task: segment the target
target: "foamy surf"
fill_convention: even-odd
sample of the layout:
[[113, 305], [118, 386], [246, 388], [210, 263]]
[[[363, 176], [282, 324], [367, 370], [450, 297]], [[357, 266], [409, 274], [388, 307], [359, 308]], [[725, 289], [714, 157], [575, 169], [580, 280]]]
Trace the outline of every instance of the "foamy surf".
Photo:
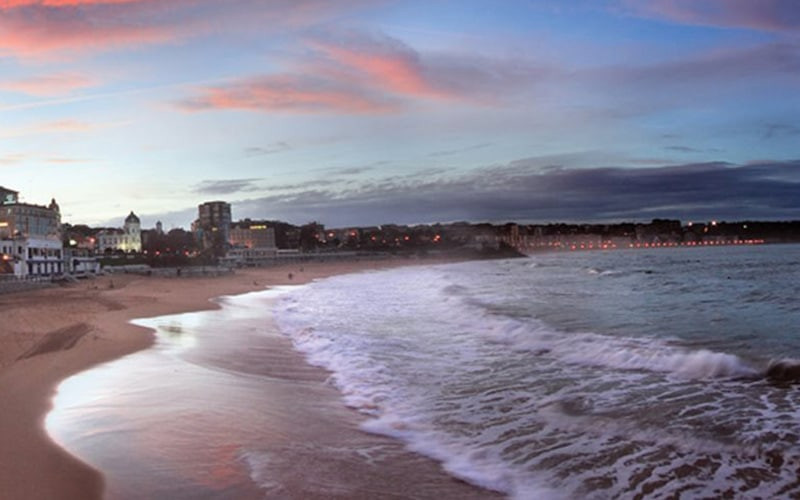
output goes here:
[[528, 351], [540, 356], [555, 358], [564, 363], [603, 367], [625, 370], [642, 370], [667, 373], [686, 378], [721, 378], [756, 377], [764, 373], [735, 355], [703, 349], [690, 350], [655, 340], [606, 336], [590, 333], [566, 333], [553, 330], [531, 321], [523, 323], [512, 319], [498, 324], [487, 324], [483, 330], [488, 340], [506, 345], [510, 348]]
[[[432, 268], [419, 268], [340, 277], [298, 290], [283, 299], [278, 312], [279, 325], [311, 362], [333, 371], [333, 383], [340, 389], [347, 404], [370, 416], [363, 429], [401, 439], [411, 450], [436, 459], [450, 473], [469, 482], [519, 498], [663, 496], [688, 492], [701, 496], [722, 496], [730, 491], [747, 491], [758, 496], [785, 495], [799, 488], [792, 481], [793, 471], [774, 464], [800, 460], [795, 444], [800, 440], [800, 425], [795, 422], [797, 395], [769, 384], [765, 376], [794, 373], [794, 362], [771, 363], [772, 353], [744, 349], [735, 328], [717, 319], [723, 299], [708, 295], [715, 277], [697, 278], [705, 263], [686, 259], [686, 278], [676, 274], [683, 268], [643, 274], [634, 270], [661, 266], [652, 256], [646, 263], [618, 261], [588, 267], [557, 256], [539, 266], [526, 263], [478, 263]], [[702, 333], [704, 323], [674, 320], [676, 292], [665, 293], [645, 308], [632, 307], [656, 281], [662, 286], [703, 291], [702, 300], [683, 304], [681, 311], [687, 319], [709, 317], [734, 340]], [[605, 269], [613, 269], [617, 280], [595, 280]], [[748, 477], [755, 471], [766, 479], [756, 484]], [[610, 309], [623, 297], [629, 307]]]

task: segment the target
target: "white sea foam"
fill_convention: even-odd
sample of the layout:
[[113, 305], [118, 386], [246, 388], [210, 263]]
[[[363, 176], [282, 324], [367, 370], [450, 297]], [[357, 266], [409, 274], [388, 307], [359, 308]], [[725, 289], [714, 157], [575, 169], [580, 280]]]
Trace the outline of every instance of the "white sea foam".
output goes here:
[[555, 357], [563, 362], [628, 370], [645, 370], [670, 373], [683, 377], [694, 378], [739, 377], [752, 377], [760, 375], [761, 371], [751, 366], [736, 355], [703, 349], [693, 350], [673, 346], [654, 339], [644, 339], [626, 338], [588, 333], [559, 333], [535, 322], [522, 323], [514, 319], [489, 325], [483, 330], [490, 340], [503, 343], [514, 349], [522, 349]]
[[274, 462], [274, 458], [267, 452], [245, 451], [240, 454], [239, 458], [246, 466], [251, 479], [258, 486], [270, 497], [274, 498], [285, 494], [284, 489], [280, 482], [275, 479], [280, 476], [272, 471]]
[[[670, 449], [695, 459], [716, 452], [714, 482], [724, 470], [765, 467], [766, 454], [798, 453], [782, 448], [776, 436], [800, 436], [790, 416], [794, 411], [793, 402], [760, 402], [746, 384], [756, 384], [762, 369], [738, 355], [679, 341], [673, 328], [662, 338], [554, 328], [524, 308], [526, 303], [544, 304], [583, 292], [573, 283], [568, 287], [557, 284], [546, 294], [540, 289], [523, 289], [525, 273], [559, 273], [557, 265], [497, 268], [485, 263], [443, 268], [422, 268], [334, 278], [294, 292], [283, 300], [277, 315], [279, 324], [311, 362], [333, 371], [333, 379], [349, 405], [373, 417], [364, 424], [364, 429], [401, 439], [413, 450], [439, 460], [449, 472], [470, 482], [520, 498], [550, 498], [583, 496], [596, 479], [614, 477], [602, 490], [610, 496], [628, 495], [641, 489], [642, 464], [659, 463], [649, 474], [669, 474], [681, 464]], [[645, 274], [625, 273], [618, 262], [620, 279], [609, 283], [623, 294], [629, 280], [647, 279]], [[776, 479], [776, 486], [759, 491], [779, 491], [784, 479]], [[710, 486], [702, 494], [720, 494]], [[583, 279], [598, 283], [588, 272]], [[677, 481], [663, 492], [684, 484]], [[600, 276], [606, 268], [594, 268]]]

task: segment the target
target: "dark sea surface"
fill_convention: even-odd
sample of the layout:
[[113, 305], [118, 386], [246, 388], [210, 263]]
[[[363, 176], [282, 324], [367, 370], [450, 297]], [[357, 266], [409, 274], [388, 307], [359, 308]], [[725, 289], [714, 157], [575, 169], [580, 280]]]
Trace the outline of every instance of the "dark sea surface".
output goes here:
[[[800, 497], [800, 385], [765, 377], [770, 366], [800, 360], [800, 245], [664, 249], [540, 254], [524, 259], [413, 267], [339, 276], [298, 287], [226, 299], [224, 310], [148, 320], [161, 331], [161, 342], [148, 356], [158, 355], [143, 375], [113, 363], [65, 381], [47, 424], [52, 435], [84, 458], [125, 430], [135, 437], [140, 423], [127, 421], [122, 407], [142, 406], [158, 413], [159, 400], [150, 378], [138, 394], [136, 377], [164, 377], [166, 386], [200, 379], [215, 400], [185, 401], [185, 429], [200, 429], [219, 411], [221, 420], [240, 418], [238, 446], [226, 451], [266, 495], [277, 490], [268, 452], [259, 448], [259, 412], [276, 401], [257, 396], [266, 350], [259, 324], [270, 302], [280, 330], [309, 361], [333, 372], [330, 379], [347, 405], [370, 417], [361, 424], [363, 431], [394, 437], [415, 452], [434, 458], [454, 477], [519, 498], [663, 498], [675, 496], [744, 498]], [[188, 454], [174, 450], [154, 472], [169, 477], [169, 463]], [[102, 395], [112, 393], [126, 397], [109, 408]], [[90, 422], [106, 422], [100, 431], [92, 431]], [[102, 469], [110, 458], [90, 460]], [[143, 450], [157, 450], [157, 443], [144, 443]]]

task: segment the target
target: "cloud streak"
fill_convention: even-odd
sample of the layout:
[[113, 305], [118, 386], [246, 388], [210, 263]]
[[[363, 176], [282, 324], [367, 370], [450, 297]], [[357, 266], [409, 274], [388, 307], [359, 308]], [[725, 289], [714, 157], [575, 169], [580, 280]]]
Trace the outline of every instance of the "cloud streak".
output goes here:
[[245, 149], [245, 155], [248, 157], [260, 156], [269, 155], [280, 153], [291, 150], [292, 146], [288, 143], [284, 141], [279, 141], [272, 144], [267, 147], [249, 147]]
[[349, 32], [343, 35], [327, 33], [310, 38], [307, 43], [310, 52], [299, 59], [286, 61], [282, 72], [240, 78], [223, 85], [198, 88], [193, 95], [177, 103], [185, 111], [236, 110], [306, 114], [321, 113], [371, 114], [407, 111], [417, 104], [437, 103], [487, 106], [496, 104], [506, 96], [515, 96], [530, 90], [543, 81], [551, 79], [555, 69], [541, 67], [530, 61], [512, 60], [492, 60], [468, 54], [421, 54], [401, 41], [384, 35]]
[[10, 9], [28, 6], [63, 7], [87, 5], [122, 4], [141, 2], [144, 0], [0, 0], [0, 10]]
[[[570, 68], [567, 63], [543, 63], [532, 59], [492, 57], [456, 52], [420, 52], [402, 41], [379, 33], [329, 31], [308, 36], [307, 50], [289, 60], [277, 61], [280, 71], [246, 77], [215, 86], [199, 87], [189, 96], [178, 103], [179, 108], [188, 111], [233, 110], [303, 114], [387, 114], [432, 109], [431, 105], [508, 109], [516, 105], [543, 113], [558, 113], [563, 120], [616, 120], [633, 118], [665, 109], [695, 106], [698, 98], [708, 106], [724, 104], [734, 96], [752, 94], [753, 86], [776, 85], [795, 89], [800, 72], [800, 44], [786, 41], [743, 47], [709, 50], [681, 59]], [[592, 106], [583, 105], [584, 95], [592, 95]]]
[[0, 0], [0, 56], [12, 56], [23, 59], [71, 58], [87, 52], [100, 52], [159, 44], [220, 33], [265, 32], [274, 33], [301, 29], [365, 4], [368, 0], [346, 0], [334, 3], [321, 0], [231, 0], [224, 2], [207, 0]]
[[41, 58], [52, 53], [108, 50], [114, 48], [164, 42], [174, 38], [175, 34], [165, 26], [146, 22], [133, 7], [138, 6], [138, 2], [106, 3], [84, 2], [79, 4], [63, 5], [40, 3], [29, 3], [23, 6], [15, 5], [4, 8], [0, 17], [0, 55], [11, 55], [23, 58]]
[[740, 28], [764, 31], [794, 33], [800, 28], [800, 4], [794, 0], [626, 0], [621, 3], [633, 13], [640, 16], [665, 20], [683, 24], [724, 28]]
[[88, 76], [74, 73], [53, 73], [55, 74], [42, 75], [21, 79], [5, 81], [0, 81], [0, 90], [13, 91], [39, 97], [49, 97], [65, 95], [83, 89], [95, 86], [99, 83], [96, 79]]
[[[783, 91], [788, 97], [800, 84], [800, 45], [793, 42], [781, 42], [742, 47], [707, 50], [675, 60], [617, 64], [579, 68], [570, 77], [554, 79], [554, 83], [576, 97], [590, 91], [594, 94], [590, 106], [585, 109], [587, 119], [603, 121], [635, 120], [643, 116], [656, 115], [662, 112], [691, 111], [699, 109], [712, 109], [724, 112], [736, 102], [750, 102], [769, 101], [768, 94]], [[758, 104], [751, 104], [757, 110]]]
[[789, 137], [800, 136], [800, 127], [786, 123], [768, 123], [764, 128], [763, 139], [772, 139], [780, 137]]
[[103, 124], [91, 123], [75, 119], [64, 119], [44, 122], [14, 128], [0, 128], [0, 138], [9, 138], [20, 137], [28, 135], [50, 134], [57, 133], [79, 133], [92, 131], [102, 127], [112, 126], [115, 124]]
[[471, 53], [454, 51], [440, 52], [420, 52], [398, 39], [379, 33], [350, 31], [346, 32], [329, 32], [315, 36], [309, 42], [310, 46], [319, 51], [322, 57], [309, 66], [314, 70], [346, 82], [399, 98], [422, 99], [432, 101], [441, 101], [452, 104], [462, 102], [487, 105], [503, 101], [498, 95], [515, 94], [536, 88], [539, 83], [551, 81], [556, 76], [563, 75], [562, 70], [527, 59], [489, 58]]
[[386, 112], [394, 108], [391, 102], [359, 91], [328, 80], [312, 77], [302, 77], [295, 75], [282, 74], [241, 79], [230, 84], [200, 89], [197, 95], [177, 103], [179, 109], [187, 111], [220, 110], [234, 110], [307, 114], [339, 112], [354, 114], [370, 114]]
[[203, 181], [193, 188], [194, 193], [207, 195], [227, 195], [242, 192], [255, 191], [259, 189], [258, 183], [262, 180], [260, 179], [252, 178], [248, 179], [208, 180]]
[[492, 143], [485, 142], [487, 143], [481, 143], [461, 148], [454, 149], [448, 150], [442, 150], [433, 152], [428, 154], [429, 157], [441, 157], [454, 155], [483, 149], [492, 146]]
[[419, 54], [399, 40], [383, 36], [368, 36], [350, 33], [347, 37], [335, 41], [322, 39], [317, 39], [312, 42], [313, 46], [324, 54], [339, 70], [338, 78], [355, 80], [361, 84], [382, 90], [387, 93], [437, 99], [454, 97], [450, 93], [436, 85], [426, 74], [426, 69]]
[[28, 157], [28, 155], [18, 153], [16, 154], [10, 154], [0, 155], [0, 165], [13, 165], [21, 163], [25, 161]]
[[717, 149], [713, 148], [702, 149], [688, 146], [680, 145], [672, 145], [664, 147], [665, 150], [674, 152], [691, 154], [708, 153], [717, 153], [721, 152]]

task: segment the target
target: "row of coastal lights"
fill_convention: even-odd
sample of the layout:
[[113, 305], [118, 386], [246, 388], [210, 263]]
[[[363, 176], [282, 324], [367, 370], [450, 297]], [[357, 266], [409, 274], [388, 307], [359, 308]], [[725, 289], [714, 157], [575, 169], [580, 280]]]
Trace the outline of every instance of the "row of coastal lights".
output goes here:
[[[750, 239], [742, 240], [739, 239], [735, 240], [706, 241], [676, 242], [660, 242], [630, 243], [625, 247], [633, 249], [646, 248], [661, 248], [684, 247], [707, 246], [746, 245], [753, 245], [764, 244], [766, 240], [760, 239]], [[556, 242], [541, 243], [536, 246], [543, 247], [551, 247], [555, 249], [568, 249], [572, 251], [581, 250], [610, 250], [617, 249], [620, 247], [611, 241], [580, 243], [576, 242], [566, 243], [556, 241]]]
[[[696, 247], [705, 246], [754, 245], [764, 244], [766, 240], [760, 239], [748, 239], [746, 240], [729, 240], [717, 241], [683, 242], [679, 243], [675, 242], [633, 243], [628, 244], [627, 248], [633, 249], [650, 248]], [[618, 245], [611, 243], [596, 244], [591, 243], [585, 244], [580, 244], [574, 243], [569, 245], [570, 251], [581, 250], [596, 250], [617, 249]], [[557, 242], [551, 246], [561, 247], [561, 244]]]

